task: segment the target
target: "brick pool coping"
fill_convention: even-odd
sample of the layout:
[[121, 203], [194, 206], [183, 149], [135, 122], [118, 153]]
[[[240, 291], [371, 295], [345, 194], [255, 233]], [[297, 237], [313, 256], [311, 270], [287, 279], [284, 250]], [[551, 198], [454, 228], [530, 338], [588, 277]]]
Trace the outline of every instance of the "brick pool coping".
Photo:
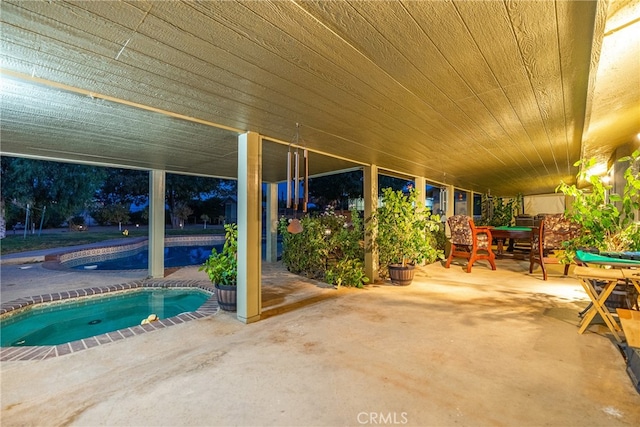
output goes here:
[[63, 344], [52, 346], [1, 347], [0, 352], [0, 362], [12, 361], [41, 360], [73, 353], [128, 338], [208, 316], [217, 313], [219, 309], [214, 286], [194, 280], [185, 280], [145, 279], [121, 284], [67, 291], [22, 298], [1, 304], [0, 315], [4, 315], [32, 305], [65, 300], [87, 296], [109, 294], [107, 293], [144, 288], [197, 288], [210, 293], [211, 297], [196, 311], [182, 313], [177, 316], [127, 328]]

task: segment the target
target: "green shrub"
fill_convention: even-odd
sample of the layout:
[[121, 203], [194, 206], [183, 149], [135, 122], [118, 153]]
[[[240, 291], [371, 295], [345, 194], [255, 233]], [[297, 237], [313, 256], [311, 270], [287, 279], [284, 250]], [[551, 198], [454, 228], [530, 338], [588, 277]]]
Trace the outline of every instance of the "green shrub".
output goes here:
[[291, 272], [311, 278], [324, 280], [337, 286], [353, 286], [360, 287], [369, 280], [364, 276], [364, 251], [363, 247], [364, 231], [363, 222], [357, 211], [352, 211], [350, 224], [345, 215], [338, 215], [330, 209], [320, 214], [308, 215], [300, 219], [303, 231], [296, 234], [290, 233], [287, 229], [290, 220], [284, 217], [280, 218], [278, 230], [282, 236], [283, 246], [282, 261]]
[[292, 273], [303, 275], [310, 278], [323, 278], [326, 267], [328, 252], [328, 243], [325, 237], [325, 230], [320, 223], [314, 218], [307, 216], [300, 219], [303, 230], [301, 233], [295, 234], [288, 232], [287, 228], [289, 221], [285, 218], [281, 218], [279, 225], [279, 230], [283, 239], [283, 246], [282, 261]]
[[343, 286], [362, 288], [364, 284], [369, 283], [369, 278], [364, 275], [364, 266], [361, 260], [350, 258], [346, 258], [337, 262], [335, 266], [329, 268], [325, 273], [325, 281], [330, 284], [334, 285], [338, 287]]
[[595, 159], [581, 160], [573, 165], [581, 167], [577, 177], [579, 181], [584, 180], [589, 183], [591, 187], [581, 188], [561, 182], [556, 190], [574, 198], [571, 208], [565, 214], [574, 221], [582, 226], [582, 232], [579, 237], [566, 243], [566, 255], [569, 261], [579, 247], [591, 247], [606, 251], [640, 251], [640, 222], [636, 221], [635, 214], [640, 208], [640, 150], [636, 150], [629, 156], [621, 158], [617, 162], [629, 162], [624, 174], [625, 184], [622, 195], [612, 193], [607, 197], [607, 192], [612, 191], [612, 186], [604, 182], [597, 176], [587, 176], [588, 171], [595, 165]]
[[[432, 229], [427, 229], [427, 238], [431, 246], [432, 246], [438, 251], [444, 253], [446, 246], [448, 240], [446, 236], [444, 223], [440, 223], [438, 228]], [[437, 259], [427, 259], [426, 262], [429, 263], [433, 262]]]
[[493, 226], [497, 227], [502, 226], [510, 226], [515, 224], [515, 216], [517, 216], [522, 206], [522, 202], [523, 198], [520, 194], [513, 198], [507, 200], [501, 197], [492, 197], [486, 194], [482, 196], [482, 216], [476, 225], [489, 226]]

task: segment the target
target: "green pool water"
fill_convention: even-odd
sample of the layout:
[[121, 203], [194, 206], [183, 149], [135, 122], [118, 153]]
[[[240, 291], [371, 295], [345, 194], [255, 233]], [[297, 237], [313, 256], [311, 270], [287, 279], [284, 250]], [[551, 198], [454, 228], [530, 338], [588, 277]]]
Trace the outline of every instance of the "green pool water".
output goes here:
[[196, 311], [210, 296], [207, 292], [195, 289], [154, 289], [128, 291], [114, 295], [75, 299], [53, 304], [38, 304], [30, 307], [18, 314], [2, 319], [0, 326], [0, 339], [2, 347], [19, 346], [56, 345], [138, 325], [151, 314], [155, 314], [161, 319], [172, 317], [185, 312]]

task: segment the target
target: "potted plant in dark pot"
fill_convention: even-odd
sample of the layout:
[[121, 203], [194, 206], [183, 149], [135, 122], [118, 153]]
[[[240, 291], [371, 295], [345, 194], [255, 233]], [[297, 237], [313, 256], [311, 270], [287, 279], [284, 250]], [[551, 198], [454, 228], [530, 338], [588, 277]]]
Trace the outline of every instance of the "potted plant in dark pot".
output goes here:
[[389, 187], [382, 190], [383, 196], [383, 203], [372, 215], [368, 220], [367, 229], [372, 237], [372, 245], [370, 249], [378, 252], [379, 268], [378, 274], [382, 278], [390, 277], [393, 284], [408, 285], [412, 282], [415, 272], [415, 265], [424, 261], [431, 263], [439, 258], [443, 258], [443, 251], [436, 248], [436, 242], [431, 233], [439, 231], [441, 225], [438, 215], [434, 215], [422, 204], [417, 202], [417, 191], [412, 187], [407, 194], [400, 191], [395, 191]]
[[216, 295], [220, 308], [226, 311], [237, 311], [237, 224], [225, 224], [225, 242], [220, 253], [213, 247], [212, 253], [199, 269], [199, 271], [205, 271], [216, 289]]

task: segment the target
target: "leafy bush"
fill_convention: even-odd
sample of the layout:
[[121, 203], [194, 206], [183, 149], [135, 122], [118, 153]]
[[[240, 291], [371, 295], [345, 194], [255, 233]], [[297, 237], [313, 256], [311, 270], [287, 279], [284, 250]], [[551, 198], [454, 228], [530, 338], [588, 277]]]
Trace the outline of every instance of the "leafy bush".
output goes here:
[[477, 225], [488, 226], [493, 226], [497, 227], [514, 225], [516, 217], [520, 211], [522, 204], [522, 194], [508, 200], [501, 197], [492, 197], [486, 194], [482, 196], [482, 215], [481, 220], [477, 221]]
[[338, 261], [335, 266], [329, 268], [325, 273], [325, 281], [330, 284], [334, 285], [338, 287], [343, 286], [355, 287], [362, 288], [364, 284], [369, 283], [369, 278], [365, 276], [363, 262], [357, 259], [350, 258], [346, 258]]
[[[444, 223], [440, 223], [438, 228], [430, 229], [427, 230], [427, 238], [431, 246], [433, 246], [438, 251], [442, 251], [443, 255], [445, 250], [448, 240], [446, 236]], [[427, 262], [432, 262], [436, 260], [434, 260], [428, 259]]]
[[100, 225], [117, 224], [119, 223], [126, 224], [130, 221], [130, 211], [128, 207], [122, 204], [111, 204], [109, 205], [97, 207], [90, 212], [92, 216]]
[[283, 248], [282, 261], [291, 272], [311, 278], [324, 280], [337, 286], [351, 286], [360, 287], [369, 280], [364, 275], [364, 251], [362, 243], [364, 236], [363, 222], [357, 211], [351, 211], [351, 223], [345, 215], [337, 215], [331, 208], [318, 215], [308, 215], [300, 219], [303, 231], [296, 234], [290, 233], [287, 229], [290, 220], [284, 217], [280, 219], [278, 228], [283, 240]]
[[621, 158], [617, 162], [629, 162], [628, 166], [624, 173], [625, 184], [622, 196], [611, 192], [607, 202], [607, 192], [612, 191], [612, 186], [604, 182], [597, 176], [587, 176], [588, 171], [595, 165], [595, 159], [581, 160], [573, 165], [581, 167], [577, 176], [578, 181], [585, 180], [592, 185], [588, 188], [579, 188], [575, 185], [569, 185], [563, 182], [555, 189], [575, 199], [570, 210], [566, 211], [567, 216], [582, 226], [583, 231], [580, 236], [566, 243], [567, 256], [572, 257], [576, 249], [583, 247], [591, 247], [606, 251], [640, 251], [640, 222], [636, 221], [635, 215], [640, 207], [640, 150], [636, 150], [632, 155]]
[[287, 229], [289, 222], [286, 218], [280, 218], [279, 230], [283, 238], [283, 246], [282, 261], [292, 273], [304, 275], [310, 278], [319, 278], [323, 277], [328, 255], [328, 245], [325, 235], [325, 230], [317, 219], [307, 216], [300, 219], [303, 230], [301, 233], [290, 233]]

